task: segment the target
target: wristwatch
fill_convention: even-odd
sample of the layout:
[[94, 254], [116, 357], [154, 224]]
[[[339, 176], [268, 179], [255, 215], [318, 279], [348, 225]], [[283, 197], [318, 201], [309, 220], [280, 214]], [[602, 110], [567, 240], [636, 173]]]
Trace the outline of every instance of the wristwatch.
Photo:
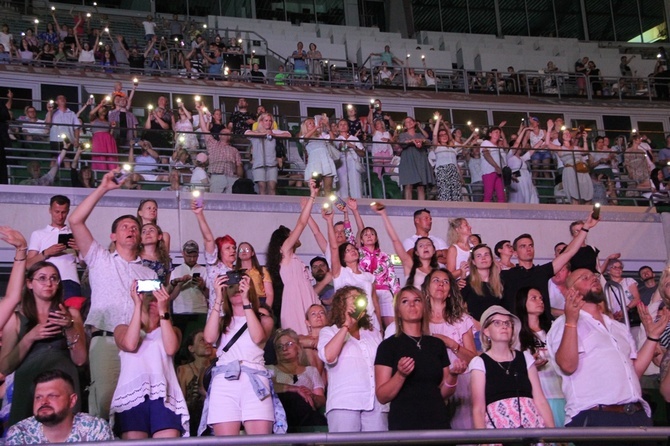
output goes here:
[[164, 320], [171, 320], [171, 314], [168, 312], [165, 313], [161, 315], [160, 314], [160, 318]]
[[246, 304], [248, 305], [243, 305], [243, 308], [244, 310], [253, 309], [253, 306], [250, 304]]

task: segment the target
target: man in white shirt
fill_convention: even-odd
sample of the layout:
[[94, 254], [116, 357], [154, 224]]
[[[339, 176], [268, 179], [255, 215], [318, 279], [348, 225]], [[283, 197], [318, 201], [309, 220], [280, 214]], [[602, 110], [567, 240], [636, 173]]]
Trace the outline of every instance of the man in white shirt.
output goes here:
[[557, 317], [563, 314], [565, 305], [565, 294], [567, 294], [567, 288], [566, 281], [570, 271], [570, 263], [565, 263], [548, 282], [549, 300], [551, 304], [551, 313], [553, 317]]
[[60, 273], [64, 300], [74, 297], [82, 296], [79, 276], [77, 270], [78, 259], [76, 242], [72, 237], [72, 230], [65, 224], [70, 208], [70, 201], [68, 197], [61, 195], [54, 195], [50, 200], [49, 213], [52, 221], [45, 228], [34, 231], [31, 235], [28, 247], [26, 268], [31, 268], [36, 262], [47, 261], [55, 265]]
[[430, 211], [425, 208], [414, 211], [414, 217], [415, 235], [408, 238], [403, 241], [403, 247], [409, 255], [412, 255], [416, 241], [422, 237], [429, 237], [435, 246], [438, 258], [438, 262], [442, 265], [445, 265], [447, 260], [446, 256], [448, 247], [444, 240], [436, 236], [428, 234], [432, 228], [432, 219]]
[[[63, 95], [59, 95], [55, 102], [51, 101], [47, 104], [47, 112], [45, 122], [49, 127], [49, 132], [50, 148], [55, 151], [63, 149], [65, 139], [72, 143], [75, 149], [79, 147], [80, 122], [75, 113], [67, 107], [67, 98]], [[66, 138], [61, 137], [65, 134]]]
[[173, 288], [171, 294], [171, 298], [174, 299], [172, 305], [174, 316], [174, 324], [185, 332], [186, 325], [190, 322], [202, 319], [202, 325], [204, 325], [208, 308], [207, 301], [208, 291], [205, 280], [207, 274], [204, 266], [197, 264], [199, 253], [199, 246], [195, 241], [189, 240], [183, 245], [182, 252], [184, 263], [178, 266], [172, 271], [170, 284]]
[[107, 243], [101, 244], [94, 240], [86, 222], [97, 203], [107, 192], [122, 187], [114, 179], [119, 169], [105, 173], [99, 186], [79, 204], [69, 219], [72, 231], [78, 246], [89, 268], [89, 280], [91, 288], [90, 309], [85, 323], [90, 327], [92, 337], [89, 349], [91, 384], [89, 388], [89, 414], [105, 418], [109, 418], [109, 409], [120, 371], [119, 350], [115, 343], [113, 333], [118, 324], [129, 324], [135, 306], [130, 295], [131, 286], [135, 286], [135, 281], [141, 279], [156, 279], [156, 273], [143, 265], [138, 254], [141, 237], [139, 220], [133, 215], [122, 215], [112, 222], [111, 232], [112, 250], [106, 249]]
[[647, 334], [647, 339], [638, 351], [635, 342], [626, 326], [610, 318], [602, 312], [600, 304], [606, 299], [598, 277], [588, 269], [578, 269], [570, 274], [567, 281], [568, 289], [564, 314], [555, 320], [547, 336], [547, 347], [552, 358], [558, 366], [557, 371], [562, 378], [562, 387], [566, 401], [566, 427], [617, 426], [652, 426], [650, 406], [642, 399], [640, 378], [651, 361], [660, 337], [670, 318], [670, 312], [665, 309], [659, 312], [660, 318], [654, 323], [646, 308], [638, 309]]

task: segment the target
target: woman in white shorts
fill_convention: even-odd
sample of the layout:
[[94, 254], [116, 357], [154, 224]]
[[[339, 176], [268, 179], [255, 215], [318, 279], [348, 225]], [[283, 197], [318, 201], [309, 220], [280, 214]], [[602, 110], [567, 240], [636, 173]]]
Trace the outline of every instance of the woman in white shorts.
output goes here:
[[216, 299], [210, 313], [203, 333], [206, 342], [218, 343], [217, 352], [218, 360], [213, 370], [206, 404], [206, 423], [212, 427], [215, 436], [238, 435], [242, 424], [247, 434], [271, 434], [275, 419], [270, 380], [271, 373], [264, 366], [263, 348], [273, 328], [273, 321], [266, 309], [260, 308], [257, 298], [248, 276], [243, 276], [238, 284], [226, 284], [238, 280], [230, 280], [228, 275], [219, 275], [215, 282]]

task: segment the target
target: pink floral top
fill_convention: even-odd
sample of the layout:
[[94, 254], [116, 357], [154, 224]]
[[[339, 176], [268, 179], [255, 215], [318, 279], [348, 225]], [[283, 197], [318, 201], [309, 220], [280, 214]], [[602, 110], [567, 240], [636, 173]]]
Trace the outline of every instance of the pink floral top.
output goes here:
[[376, 290], [390, 290], [394, 295], [399, 291], [400, 287], [399, 280], [395, 272], [394, 267], [387, 253], [383, 252], [379, 248], [372, 251], [363, 246], [359, 249], [360, 257], [359, 266], [361, 270], [372, 273], [375, 277]]

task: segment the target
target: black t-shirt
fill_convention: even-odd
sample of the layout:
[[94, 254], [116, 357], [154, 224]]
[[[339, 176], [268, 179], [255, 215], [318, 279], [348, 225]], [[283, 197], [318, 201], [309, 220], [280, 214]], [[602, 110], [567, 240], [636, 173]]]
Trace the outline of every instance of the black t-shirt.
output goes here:
[[532, 398], [532, 385], [528, 377], [527, 366], [523, 353], [515, 350], [515, 355], [513, 361], [501, 362], [497, 362], [485, 353], [481, 355], [486, 371], [485, 400], [487, 405], [497, 401], [509, 398], [523, 397]]
[[467, 304], [468, 312], [476, 321], [480, 320], [483, 313], [490, 307], [494, 305], [502, 305], [502, 300], [492, 294], [488, 282], [482, 283], [482, 295], [477, 294], [470, 284], [470, 276], [468, 276], [466, 286], [461, 290], [461, 294], [466, 304]]
[[588, 246], [582, 246], [577, 252], [570, 260], [570, 270], [573, 271], [584, 268], [596, 273], [598, 272], [597, 265], [597, 257], [600, 251], [596, 248], [586, 245]]
[[145, 59], [144, 55], [140, 55], [138, 54], [137, 56], [129, 55], [128, 58], [129, 66], [132, 68], [144, 68], [145, 63]]
[[516, 315], [515, 303], [518, 290], [525, 287], [530, 287], [539, 290], [542, 294], [545, 307], [545, 314], [552, 320], [548, 288], [548, 282], [555, 274], [553, 264], [554, 263], [550, 262], [542, 265], [535, 265], [529, 269], [518, 266], [501, 272], [501, 277], [503, 284], [503, 294], [502, 305], [512, 313]]
[[403, 357], [412, 357], [416, 363], [413, 371], [405, 380], [404, 384], [395, 398], [391, 401], [388, 420], [389, 430], [440, 429], [449, 429], [448, 413], [440, 392], [440, 387], [443, 377], [443, 369], [450, 364], [445, 345], [442, 341], [435, 337], [423, 335], [420, 342], [421, 348], [417, 348], [417, 342], [405, 334], [401, 334], [384, 340], [378, 347], [375, 361], [375, 365], [382, 365], [391, 367], [392, 373], [396, 373], [398, 361]]

